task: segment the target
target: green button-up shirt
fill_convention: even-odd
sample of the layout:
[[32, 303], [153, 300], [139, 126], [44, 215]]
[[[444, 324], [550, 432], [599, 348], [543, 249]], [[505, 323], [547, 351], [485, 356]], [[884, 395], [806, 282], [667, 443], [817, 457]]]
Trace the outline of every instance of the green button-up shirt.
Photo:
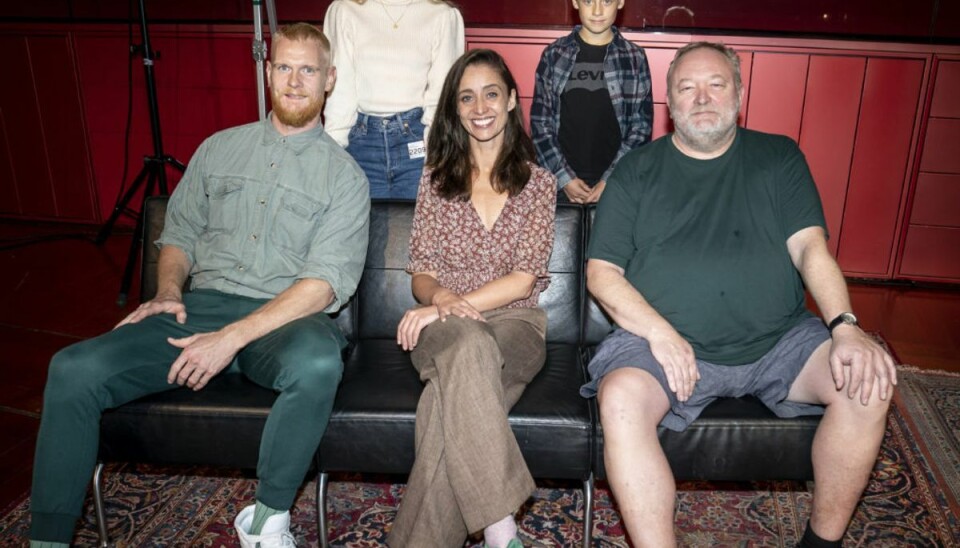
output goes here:
[[225, 130], [208, 138], [197, 150], [168, 204], [164, 230], [156, 245], [173, 245], [183, 250], [191, 261], [192, 288], [213, 290], [255, 298], [273, 298], [300, 278], [323, 279], [332, 286], [336, 299], [327, 309], [328, 313], [342, 307], [356, 289], [364, 263], [368, 241], [369, 195], [367, 178], [350, 156], [320, 127], [294, 135], [282, 136], [268, 120]]

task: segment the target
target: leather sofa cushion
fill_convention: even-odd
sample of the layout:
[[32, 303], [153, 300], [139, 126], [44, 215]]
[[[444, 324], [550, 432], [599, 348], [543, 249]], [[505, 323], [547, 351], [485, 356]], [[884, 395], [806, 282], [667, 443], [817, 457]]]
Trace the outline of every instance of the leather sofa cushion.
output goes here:
[[[415, 413], [422, 385], [407, 353], [401, 350], [393, 340], [371, 339], [358, 342], [348, 361], [328, 427], [320, 447], [320, 467], [326, 471], [349, 471], [406, 474], [412, 466], [415, 454]], [[531, 383], [509, 415], [509, 421], [533, 475], [537, 477], [587, 478], [590, 468], [593, 412], [590, 403], [579, 396], [578, 389], [584, 378], [580, 355], [576, 345], [548, 344], [548, 362]]]

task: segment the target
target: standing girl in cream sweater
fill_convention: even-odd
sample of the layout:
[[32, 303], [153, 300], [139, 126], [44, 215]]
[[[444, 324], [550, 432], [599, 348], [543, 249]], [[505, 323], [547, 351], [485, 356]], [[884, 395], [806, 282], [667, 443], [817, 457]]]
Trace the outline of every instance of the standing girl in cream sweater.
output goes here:
[[371, 198], [396, 198], [415, 199], [424, 161], [426, 133], [434, 114], [444, 79], [451, 65], [464, 52], [464, 27], [461, 14], [456, 8], [441, 0], [334, 0], [328, 8], [324, 21], [324, 32], [332, 44], [334, 65], [338, 75], [335, 87], [328, 99], [324, 113], [326, 131], [351, 154], [368, 175]]

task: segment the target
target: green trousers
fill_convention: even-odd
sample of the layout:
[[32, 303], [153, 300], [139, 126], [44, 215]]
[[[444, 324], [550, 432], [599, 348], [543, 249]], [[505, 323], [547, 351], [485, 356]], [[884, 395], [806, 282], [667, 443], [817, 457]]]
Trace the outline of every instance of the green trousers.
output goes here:
[[[181, 350], [167, 343], [167, 337], [178, 338], [216, 330], [253, 312], [267, 301], [200, 290], [183, 296], [188, 316], [185, 325], [177, 324], [173, 315], [158, 315], [65, 348], [51, 359], [35, 456], [31, 504], [31, 539], [70, 543], [97, 458], [101, 412], [152, 393], [183, 388], [166, 382], [169, 369]], [[290, 323], [255, 341], [239, 352], [231, 365], [255, 383], [280, 392], [265, 425], [260, 448], [257, 499], [273, 509], [290, 508], [328, 422], [343, 367], [341, 353], [347, 342], [338, 328], [326, 314], [317, 314]]]

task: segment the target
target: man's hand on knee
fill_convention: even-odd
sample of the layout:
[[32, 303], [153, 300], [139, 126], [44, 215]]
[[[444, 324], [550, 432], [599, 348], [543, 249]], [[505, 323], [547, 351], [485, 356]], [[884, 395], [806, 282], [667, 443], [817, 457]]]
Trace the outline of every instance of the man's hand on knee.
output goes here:
[[847, 396], [853, 400], [859, 392], [861, 404], [867, 405], [875, 388], [880, 400], [887, 400], [892, 395], [893, 387], [897, 384], [895, 363], [892, 358], [877, 342], [857, 326], [838, 326], [833, 332], [829, 361], [835, 385], [838, 391], [846, 387]]
[[177, 323], [183, 324], [186, 322], [187, 314], [185, 306], [180, 297], [169, 295], [158, 295], [157, 297], [140, 305], [113, 328], [116, 329], [124, 325], [136, 323], [150, 316], [167, 313], [175, 315]]
[[168, 338], [168, 343], [183, 350], [170, 368], [167, 378], [168, 383], [176, 383], [182, 386], [186, 385], [194, 390], [199, 390], [205, 387], [210, 380], [229, 365], [236, 355], [240, 348], [235, 341], [235, 337], [228, 331], [222, 330], [216, 332], [197, 334], [180, 339]]
[[700, 374], [696, 364], [695, 355], [691, 345], [672, 328], [660, 330], [655, 330], [648, 334], [648, 340], [652, 354], [664, 370], [669, 387], [676, 395], [679, 402], [687, 401], [692, 394], [696, 383], [700, 378]]

